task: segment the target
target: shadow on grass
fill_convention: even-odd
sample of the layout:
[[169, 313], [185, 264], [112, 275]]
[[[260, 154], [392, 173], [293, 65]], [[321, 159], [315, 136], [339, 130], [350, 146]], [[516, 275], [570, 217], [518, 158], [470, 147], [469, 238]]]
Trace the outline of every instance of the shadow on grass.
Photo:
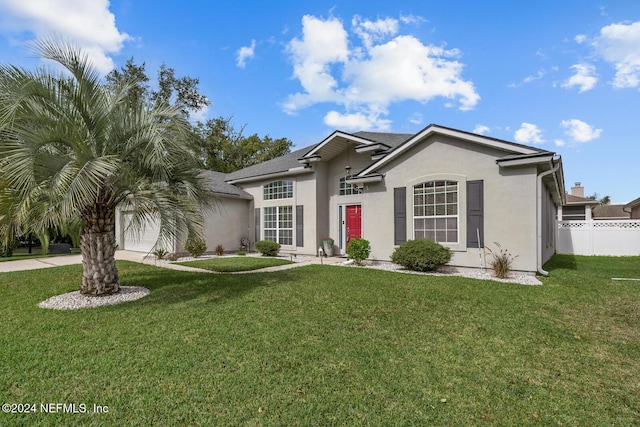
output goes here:
[[220, 302], [230, 299], [237, 298], [260, 287], [279, 286], [300, 280], [300, 273], [289, 270], [278, 272], [235, 275], [220, 273], [215, 274], [177, 271], [151, 266], [119, 261], [118, 265], [122, 286], [142, 286], [151, 290], [150, 295], [140, 300], [139, 304], [176, 304], [202, 298], [204, 302]]
[[563, 269], [566, 270], [578, 270], [578, 264], [575, 255], [565, 255], [555, 254], [548, 262], [544, 264], [543, 269], [551, 273], [555, 270]]

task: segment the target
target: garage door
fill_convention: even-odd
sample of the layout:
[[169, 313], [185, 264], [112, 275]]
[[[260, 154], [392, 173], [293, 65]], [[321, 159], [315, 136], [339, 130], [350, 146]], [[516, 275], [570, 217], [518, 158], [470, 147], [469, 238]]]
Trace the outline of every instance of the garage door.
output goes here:
[[159, 235], [159, 224], [152, 222], [148, 222], [143, 230], [139, 233], [135, 233], [128, 228], [133, 214], [126, 212], [123, 213], [124, 239], [123, 237], [124, 245], [124, 249], [127, 250], [141, 252], [148, 252], [152, 251]]

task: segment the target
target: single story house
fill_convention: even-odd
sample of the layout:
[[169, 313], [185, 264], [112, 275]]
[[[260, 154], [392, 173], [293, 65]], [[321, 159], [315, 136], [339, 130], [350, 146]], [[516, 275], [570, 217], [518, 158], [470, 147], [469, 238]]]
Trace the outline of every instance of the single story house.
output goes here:
[[624, 210], [625, 205], [621, 204], [604, 204], [592, 207], [592, 218], [595, 220], [630, 220], [630, 213]]
[[[335, 251], [343, 255], [350, 240], [359, 236], [370, 241], [372, 259], [388, 260], [396, 247], [410, 239], [430, 238], [452, 249], [451, 265], [481, 268], [485, 247], [496, 249], [495, 241], [516, 257], [512, 268], [524, 271], [542, 271], [542, 266], [556, 251], [557, 209], [565, 202], [564, 181], [561, 158], [550, 151], [432, 124], [415, 134], [367, 132], [348, 133], [337, 130], [317, 144], [259, 164], [225, 175], [217, 190], [228, 194], [220, 199], [227, 214], [211, 220], [207, 233], [210, 252], [218, 243], [234, 251], [244, 236], [253, 242], [264, 239], [276, 241], [282, 245], [281, 253], [316, 255], [323, 239], [330, 237], [335, 241]], [[127, 248], [125, 231], [121, 235], [123, 247]]]
[[624, 206], [624, 211], [630, 213], [630, 219], [640, 219], [640, 198], [637, 198]]
[[565, 203], [558, 209], [558, 218], [564, 221], [583, 221], [592, 219], [592, 208], [598, 206], [599, 202], [592, 198], [588, 198], [584, 196], [584, 188], [581, 184], [581, 182], [576, 182], [571, 189], [571, 193], [565, 195]]

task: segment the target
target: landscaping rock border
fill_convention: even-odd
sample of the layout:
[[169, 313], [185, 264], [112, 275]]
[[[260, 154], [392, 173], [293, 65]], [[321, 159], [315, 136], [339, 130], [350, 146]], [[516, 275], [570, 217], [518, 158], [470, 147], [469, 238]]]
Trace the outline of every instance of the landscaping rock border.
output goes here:
[[39, 308], [44, 308], [60, 310], [70, 310], [86, 308], [92, 308], [101, 306], [114, 305], [139, 299], [149, 294], [149, 289], [138, 286], [121, 286], [119, 294], [96, 297], [88, 297], [81, 294], [80, 291], [76, 291], [52, 297], [38, 304]]

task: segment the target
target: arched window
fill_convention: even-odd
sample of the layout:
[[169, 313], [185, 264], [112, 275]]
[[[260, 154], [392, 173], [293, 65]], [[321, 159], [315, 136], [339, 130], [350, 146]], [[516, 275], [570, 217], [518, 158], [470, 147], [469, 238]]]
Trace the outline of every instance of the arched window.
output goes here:
[[458, 243], [459, 216], [458, 181], [437, 180], [422, 183], [414, 186], [413, 203], [414, 238], [424, 238], [443, 243]]
[[279, 181], [274, 181], [270, 183], [263, 186], [263, 200], [285, 199], [293, 197], [293, 182], [290, 180], [281, 180]]

